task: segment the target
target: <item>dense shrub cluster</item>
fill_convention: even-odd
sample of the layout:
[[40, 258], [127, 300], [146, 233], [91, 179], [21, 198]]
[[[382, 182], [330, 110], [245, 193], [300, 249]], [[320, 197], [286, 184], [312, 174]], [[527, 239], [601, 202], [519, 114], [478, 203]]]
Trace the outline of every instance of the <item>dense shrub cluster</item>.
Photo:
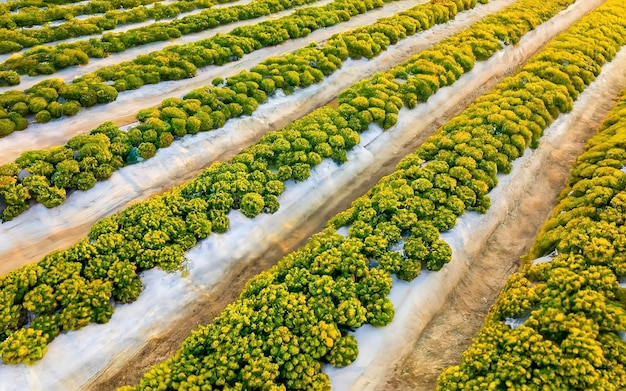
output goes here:
[[[60, 79], [48, 79], [33, 86], [25, 91], [11, 90], [0, 94], [0, 138], [8, 135], [15, 131], [25, 130], [28, 126], [28, 118], [34, 117], [35, 122], [44, 123], [57, 118], [75, 115], [83, 107], [91, 107], [97, 104], [104, 104], [117, 100], [118, 92], [114, 87], [101, 83], [97, 84], [85, 82], [66, 84]], [[14, 84], [20, 78], [14, 71], [2, 71], [0, 75], [0, 84]]]
[[16, 85], [20, 83], [20, 77], [18, 73], [14, 71], [0, 71], [0, 86], [12, 86]]
[[[626, 388], [626, 343], [617, 333], [626, 330], [626, 290], [618, 284], [626, 275], [626, 231], [624, 227], [626, 176], [623, 169], [626, 165], [626, 93], [622, 93], [621, 99], [603, 124], [598, 135], [589, 140], [585, 151], [578, 158], [559, 203], [537, 237], [520, 271], [509, 279], [479, 333], [463, 356], [461, 363], [445, 370], [438, 380], [438, 390], [509, 389], [513, 387], [530, 390], [550, 389], [561, 390], [621, 390]], [[626, 41], [626, 7], [622, 1], [608, 1], [605, 5], [586, 17], [567, 33], [561, 35], [514, 79], [505, 83], [520, 91], [527, 91], [538, 97], [548, 95], [549, 100], [543, 99], [547, 110], [556, 112], [569, 107], [572, 101], [595, 76], [604, 62], [610, 60]], [[546, 82], [538, 85], [531, 81], [539, 74]]]

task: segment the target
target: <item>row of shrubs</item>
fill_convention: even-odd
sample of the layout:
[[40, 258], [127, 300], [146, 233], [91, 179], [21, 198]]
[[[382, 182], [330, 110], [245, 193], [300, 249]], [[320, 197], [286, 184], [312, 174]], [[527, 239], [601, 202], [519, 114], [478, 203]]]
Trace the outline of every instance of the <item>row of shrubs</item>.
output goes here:
[[[584, 152], [578, 157], [558, 204], [538, 235], [519, 272], [510, 277], [489, 314], [481, 330], [464, 353], [460, 364], [446, 369], [439, 377], [437, 390], [501, 390], [513, 388], [531, 390], [549, 389], [560, 390], [622, 390], [626, 388], [626, 343], [619, 333], [626, 331], [626, 290], [620, 283], [626, 275], [626, 232], [624, 224], [626, 209], [626, 143], [626, 90], [597, 133], [588, 141]], [[532, 71], [559, 85], [567, 99], [573, 99], [592, 75], [586, 72], [597, 73], [604, 62], [612, 59], [618, 49], [626, 43], [626, 6], [622, 1], [611, 0], [577, 24], [569, 33], [561, 35], [530, 67]], [[528, 90], [534, 95], [538, 94], [523, 74], [512, 82], [521, 91]]]
[[[118, 96], [117, 90], [112, 86], [102, 83], [97, 84], [84, 82], [66, 84], [60, 79], [48, 79], [24, 91], [12, 90], [0, 94], [0, 139], [14, 132], [26, 129], [31, 118], [40, 123], [47, 123], [53, 119], [72, 116], [76, 114], [83, 108], [114, 102]], [[13, 80], [13, 75], [9, 71], [5, 74], [0, 73], [0, 77], [4, 76], [8, 81]]]
[[155, 3], [157, 0], [114, 0], [112, 1], [92, 1], [81, 4], [59, 5], [52, 3], [45, 3], [41, 1], [16, 2], [12, 3], [3, 3], [0, 7], [0, 29], [5, 30], [12, 30], [26, 27], [40, 26], [52, 21], [61, 20], [69, 20], [78, 15], [89, 15], [108, 12], [117, 13], [121, 9], [128, 9]]
[[[284, 180], [306, 180], [311, 169], [327, 157], [344, 162], [347, 150], [359, 142], [359, 133], [373, 124], [354, 120], [353, 111], [362, 106], [357, 102], [343, 103], [337, 108], [323, 107], [279, 131], [267, 134], [257, 143], [234, 157], [230, 163], [216, 163], [190, 183], [165, 194], [137, 204], [95, 224], [88, 237], [67, 250], [51, 253], [38, 263], [22, 267], [1, 278], [0, 285], [5, 295], [0, 310], [5, 341], [0, 344], [0, 354], [5, 362], [32, 362], [42, 357], [46, 350], [46, 344], [61, 331], [80, 327], [92, 321], [99, 321], [98, 315], [110, 310], [96, 306], [81, 294], [70, 294], [72, 307], [65, 298], [67, 285], [83, 287], [90, 284], [111, 285], [112, 297], [121, 302], [131, 301], [141, 288], [136, 272], [157, 266], [169, 271], [180, 267], [186, 251], [212, 232], [225, 232], [229, 224], [226, 213], [235, 208], [250, 218], [262, 212], [272, 213], [278, 209], [278, 197], [284, 190]], [[303, 305], [308, 317], [285, 317], [284, 327], [273, 332], [302, 334], [302, 350], [290, 352], [281, 370], [273, 363], [268, 363], [297, 389], [308, 384], [327, 385], [328, 379], [319, 372], [321, 357], [338, 366], [349, 364], [357, 354], [354, 340], [346, 334], [346, 327], [357, 327], [365, 322], [380, 326], [388, 323], [393, 315], [393, 307], [386, 297], [390, 288], [390, 270], [407, 279], [415, 277], [424, 260], [430, 269], [438, 270], [450, 257], [449, 247], [438, 239], [437, 233], [453, 226], [457, 216], [467, 207], [480, 209], [488, 190], [482, 178], [489, 176], [481, 165], [467, 170], [479, 179], [469, 178], [465, 187], [449, 192], [452, 176], [465, 171], [450, 169], [450, 178], [443, 178], [449, 167], [445, 162], [430, 162], [424, 168], [411, 163], [420, 157], [412, 156], [398, 167], [407, 170], [406, 180], [396, 177], [387, 180], [390, 186], [355, 203], [351, 210], [334, 219], [328, 232], [309, 248], [316, 253], [313, 271], [318, 275], [317, 287], [302, 286], [308, 293], [325, 294], [317, 299], [293, 291], [299, 278], [307, 278], [307, 272], [284, 279], [294, 282], [293, 288], [280, 288], [278, 296], [271, 286], [265, 289], [266, 276], [251, 282], [250, 299], [254, 301], [257, 293], [265, 291], [275, 314], [266, 319], [277, 322], [285, 309], [276, 304], [294, 299], [290, 312]], [[421, 236], [407, 239], [403, 250], [410, 261], [393, 254], [380, 263], [386, 266], [369, 270], [366, 254], [381, 255], [409, 229], [418, 216], [425, 219], [414, 226]], [[554, 14], [565, 5], [548, 5], [537, 0], [523, 0], [518, 8], [513, 7], [501, 12], [502, 16], [516, 14]], [[383, 83], [393, 80], [387, 73], [374, 76], [369, 89], [360, 84], [368, 98]], [[335, 303], [327, 296], [331, 285], [337, 285], [336, 292], [343, 290], [339, 284], [347, 284], [345, 296], [352, 295], [350, 300]], [[387, 97], [393, 104], [384, 110], [397, 115], [402, 100], [399, 88]], [[309, 258], [306, 251], [286, 260], [295, 264], [282, 270], [294, 270]], [[345, 224], [352, 224], [351, 239], [345, 240], [331, 230]], [[260, 318], [249, 323], [256, 324], [272, 312], [253, 307]], [[38, 327], [24, 324], [25, 315], [33, 316]], [[211, 356], [207, 360], [227, 363], [231, 359]], [[110, 278], [119, 269], [124, 270], [124, 278]], [[219, 377], [227, 373], [221, 365], [214, 373]], [[254, 366], [249, 382], [260, 376]], [[409, 208], [395, 215], [396, 209], [401, 209], [403, 200]], [[40, 297], [53, 297], [46, 304], [40, 304]], [[328, 247], [334, 243], [344, 243], [341, 249]], [[470, 158], [458, 160], [465, 165], [471, 164]], [[103, 134], [114, 128], [102, 125]], [[345, 277], [334, 282], [332, 276]], [[254, 345], [246, 342], [245, 350]], [[468, 146], [468, 154], [476, 152]], [[283, 348], [272, 346], [269, 351]], [[419, 173], [422, 177], [407, 177]], [[269, 358], [259, 361], [267, 364]]]
[[[24, 130], [28, 125], [27, 117], [34, 115], [36, 122], [45, 123], [52, 119], [75, 114], [74, 109], [67, 112], [29, 104], [32, 99], [43, 98], [53, 108], [74, 99], [83, 107], [90, 107], [99, 103], [106, 103], [117, 99], [117, 92], [137, 89], [146, 84], [154, 84], [167, 80], [176, 80], [195, 76], [197, 67], [214, 64], [218, 65], [241, 58], [245, 54], [262, 47], [266, 44], [272, 45], [302, 34], [308, 34], [313, 26], [322, 27], [324, 23], [339, 23], [350, 18], [347, 9], [354, 13], [366, 12], [371, 9], [367, 4], [378, 7], [385, 3], [379, 0], [373, 5], [369, 0], [336, 0], [326, 6], [300, 10], [293, 14], [270, 22], [265, 22], [257, 29], [244, 28], [236, 31], [251, 32], [264, 42], [231, 34], [219, 34], [207, 40], [189, 44], [170, 47], [164, 50], [140, 56], [133, 61], [102, 68], [95, 74], [90, 74], [74, 79], [72, 83], [66, 84], [62, 80], [53, 78], [45, 80], [24, 91], [11, 90], [0, 94], [0, 138], [19, 130]], [[68, 91], [77, 98], [65, 96]], [[272, 30], [273, 26], [283, 26], [278, 30]], [[5, 73], [5, 78], [12, 79], [11, 75]], [[22, 104], [26, 104], [27, 111]], [[300, 0], [304, 2], [313, 0]]]
[[29, 7], [33, 7], [44, 8], [50, 6], [76, 3], [79, 1], [73, 0], [11, 0], [0, 3], [0, 15], [12, 12], [17, 12], [20, 8]]
[[[255, 0], [249, 3], [226, 8], [208, 9], [197, 14], [189, 15], [171, 21], [154, 23], [149, 25], [115, 33], [106, 33], [99, 37], [70, 42], [61, 42], [55, 45], [33, 48], [10, 58], [0, 65], [2, 69], [16, 71], [20, 74], [27, 74], [33, 76], [41, 74], [51, 74], [68, 67], [87, 64], [90, 58], [102, 58], [138, 46], [144, 45], [152, 42], [165, 41], [241, 20], [248, 20], [312, 2], [301, 1]], [[85, 20], [73, 20], [58, 26], [50, 26], [34, 30], [16, 30], [3, 32], [4, 39], [0, 43], [0, 52], [11, 52], [45, 43], [101, 33], [106, 30], [111, 30], [120, 25], [140, 22], [152, 19], [157, 21], [166, 18], [172, 18], [184, 12], [188, 12], [198, 8], [209, 8], [215, 4], [232, 2], [234, 0], [188, 0], [164, 5], [158, 4], [149, 8], [144, 7], [124, 12], [119, 11]]]
[[59, 5], [75, 3], [80, 2], [75, 0], [9, 0], [0, 4], [0, 14], [10, 12], [14, 12], [18, 10], [23, 7], [32, 6], [44, 8], [50, 5]]
[[[331, 390], [328, 378], [321, 371], [322, 362], [344, 367], [356, 358], [359, 348], [348, 332], [366, 322], [379, 327], [391, 322], [393, 307], [386, 296], [391, 288], [391, 274], [409, 281], [416, 277], [423, 266], [438, 271], [451, 257], [450, 247], [440, 239], [440, 233], [453, 227], [458, 216], [467, 210], [486, 211], [489, 205], [488, 192], [496, 185], [498, 172], [509, 173], [511, 162], [531, 146], [536, 146], [543, 130], [560, 114], [569, 110], [574, 99], [587, 86], [570, 81], [579, 72], [561, 59], [569, 56], [570, 49], [564, 42], [586, 37], [589, 26], [588, 19], [579, 23], [529, 62], [517, 76], [506, 79], [492, 91], [442, 127], [415, 152], [402, 160], [391, 175], [384, 178], [365, 195], [354, 201], [351, 207], [330, 220], [326, 229], [313, 237], [300, 249], [287, 255], [274, 267], [250, 280], [236, 302], [228, 306], [214, 322], [193, 331], [173, 357], [155, 366], [143, 376], [137, 387], [122, 387], [123, 391], [155, 389], [185, 389], [219, 387], [227, 389], [304, 389]], [[579, 59], [599, 73], [601, 65], [615, 54], [613, 48], [622, 43], [623, 21], [614, 33], [609, 31], [594, 42], [604, 49], [590, 55], [578, 54]], [[518, 378], [512, 377], [499, 388], [484, 382], [471, 384], [467, 390], [511, 389], [520, 384]], [[624, 6], [618, 9], [607, 7], [592, 15], [612, 25]], [[325, 346], [316, 339], [317, 327], [329, 325], [335, 332]], [[468, 366], [481, 367], [484, 351], [477, 348], [477, 354], [467, 361]], [[523, 361], [514, 361], [502, 369], [519, 366], [521, 377], [528, 368]], [[611, 340], [612, 357], [619, 357], [624, 349]], [[507, 351], [494, 346], [490, 358], [497, 360]], [[536, 340], [519, 341], [519, 348], [532, 349]], [[567, 102], [554, 105], [556, 91], [563, 94]], [[529, 8], [540, 6], [539, 2], [522, 2], [517, 5]], [[541, 63], [554, 69], [544, 73], [536, 66]], [[310, 328], [292, 321], [305, 318]], [[614, 312], [606, 311], [600, 315], [612, 320]], [[496, 333], [490, 329], [484, 338], [491, 340]], [[378, 282], [374, 288], [368, 284], [373, 275]], [[597, 273], [595, 281], [601, 282], [606, 274]], [[544, 358], [545, 350], [537, 350], [536, 355]], [[623, 327], [626, 317], [622, 316], [618, 327]], [[364, 92], [368, 83], [364, 81], [360, 86]], [[561, 285], [576, 281], [574, 276]], [[350, 316], [345, 315], [345, 308], [351, 308]], [[615, 289], [618, 283], [614, 277], [611, 281]], [[346, 236], [337, 233], [343, 226]], [[570, 348], [586, 348], [581, 343]], [[560, 78], [555, 77], [557, 69], [561, 70]], [[554, 389], [578, 389], [570, 386]], [[459, 390], [466, 384], [459, 380]], [[622, 149], [622, 166], [626, 155]], [[600, 389], [586, 386], [579, 389]], [[571, 367], [562, 372], [567, 376]]]
[[[353, 16], [383, 5], [383, 1], [361, 0], [336, 0], [325, 6], [309, 7], [278, 19], [264, 22], [256, 25], [237, 28], [229, 33], [187, 44], [172, 46], [160, 51], [153, 52], [128, 62], [108, 67], [97, 75], [98, 81], [115, 80], [125, 77], [120, 72], [127, 74], [144, 73], [137, 70], [137, 65], [169, 66], [182, 69], [182, 73], [178, 76], [160, 78], [164, 80], [177, 79], [195, 76], [195, 68], [232, 61], [255, 49], [281, 43], [286, 40], [305, 36], [314, 30], [349, 20]], [[51, 74], [70, 66], [87, 64], [90, 57], [104, 57], [114, 52], [156, 41], [168, 40], [186, 34], [207, 29], [241, 20], [256, 18], [300, 5], [314, 3], [314, 0], [281, 1], [258, 0], [248, 4], [211, 10], [167, 23], [157, 23], [123, 32], [112, 34], [106, 34], [101, 38], [36, 48], [27, 51], [19, 56], [10, 57], [0, 68], [34, 76], [41, 74]], [[151, 85], [159, 81], [143, 81]], [[165, 56], [162, 60], [156, 62], [155, 58]], [[92, 74], [84, 78], [95, 78]], [[134, 72], [128, 71], [129, 66]], [[208, 55], [202, 51], [209, 51]]]
[[[455, 10], [462, 10], [454, 1], [420, 4], [409, 11], [400, 13], [397, 18], [410, 27], [391, 30], [387, 28], [395, 19], [389, 18], [369, 26], [335, 36], [320, 48], [312, 44], [295, 52], [267, 59], [253, 68], [226, 79], [214, 79], [215, 86], [194, 90], [183, 97], [166, 99], [160, 107], [141, 110], [137, 115], [140, 125], [126, 132], [107, 123], [105, 132], [100, 127], [85, 135], [76, 136], [65, 145], [46, 150], [27, 151], [13, 163], [0, 166], [0, 195], [4, 196], [5, 202], [2, 219], [7, 221], [27, 210], [32, 199], [51, 208], [65, 201], [66, 191], [90, 189], [98, 180], [107, 179], [116, 169], [153, 156], [157, 149], [169, 146], [175, 138], [222, 127], [228, 119], [253, 113], [257, 106], [279, 90], [288, 93], [321, 81], [336, 70], [348, 56], [360, 57], [361, 51], [349, 51], [347, 42], [362, 42], [366, 45], [376, 45], [376, 55], [398, 39], [421, 30], [422, 25], [410, 25], [409, 20], [417, 21], [432, 8], [449, 10], [445, 3], [455, 5]], [[64, 88], [79, 92], [76, 98], [84, 100], [89, 95], [83, 90], [76, 90], [76, 84], [60, 84], [43, 89], [43, 84], [38, 85], [36, 90], [39, 95], [46, 93], [54, 104], [59, 105], [54, 99], [56, 88], [63, 93], [66, 102], [60, 105], [61, 111], [78, 108]], [[389, 103], [388, 110], [382, 112], [385, 127], [392, 126], [403, 101], [397, 97], [394, 103]], [[50, 112], [44, 107], [45, 97], [31, 100], [30, 109], [37, 102], [42, 103], [38, 114]], [[357, 126], [369, 123], [367, 118], [350, 120]], [[446, 17], [431, 21], [442, 23], [456, 14], [448, 13]], [[116, 92], [111, 86], [95, 98]], [[380, 31], [395, 31], [396, 35], [384, 36]], [[11, 122], [11, 112], [8, 119], [0, 119], [0, 125]], [[35, 177], [25, 181], [24, 174]], [[424, 24], [424, 30], [433, 25]], [[381, 110], [373, 110], [380, 116]], [[470, 1], [468, 7], [476, 4]]]

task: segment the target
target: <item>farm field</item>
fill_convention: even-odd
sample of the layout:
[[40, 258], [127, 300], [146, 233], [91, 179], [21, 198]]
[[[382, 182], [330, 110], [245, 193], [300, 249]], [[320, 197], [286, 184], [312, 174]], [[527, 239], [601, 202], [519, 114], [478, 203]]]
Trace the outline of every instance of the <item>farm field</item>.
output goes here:
[[0, 135], [0, 390], [268, 389], [413, 390], [505, 389], [523, 384], [529, 389], [623, 389], [626, 385], [626, 337], [621, 198], [626, 185], [621, 116], [626, 85], [626, 4], [617, 0], [506, 0], [364, 1], [358, 0], [217, 2], [184, 0], [161, 2], [121, 2], [114, 12], [94, 3], [0, 2], [0, 29], [64, 36], [35, 45], [1, 45]]

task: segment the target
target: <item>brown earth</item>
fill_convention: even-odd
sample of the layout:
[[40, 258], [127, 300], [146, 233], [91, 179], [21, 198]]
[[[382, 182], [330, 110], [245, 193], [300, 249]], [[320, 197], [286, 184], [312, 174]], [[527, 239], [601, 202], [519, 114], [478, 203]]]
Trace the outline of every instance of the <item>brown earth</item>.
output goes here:
[[132, 115], [121, 116], [111, 120], [116, 126], [123, 126], [128, 125], [136, 121], [136, 115], [134, 114], [130, 114]]

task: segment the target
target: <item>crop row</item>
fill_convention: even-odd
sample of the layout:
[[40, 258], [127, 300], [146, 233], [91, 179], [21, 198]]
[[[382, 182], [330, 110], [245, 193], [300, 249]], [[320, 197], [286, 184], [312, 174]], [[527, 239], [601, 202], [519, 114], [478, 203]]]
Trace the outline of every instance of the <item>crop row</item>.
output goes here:
[[[352, 97], [335, 108], [326, 107], [318, 110], [280, 131], [269, 133], [256, 144], [234, 157], [231, 163], [215, 163], [195, 180], [168, 193], [137, 204], [94, 225], [88, 238], [64, 251], [51, 253], [38, 263], [15, 270], [2, 278], [0, 285], [4, 294], [1, 310], [6, 339], [0, 346], [4, 362], [32, 362], [45, 354], [45, 345], [61, 331], [78, 328], [94, 321], [106, 321], [113, 310], [108, 301], [111, 297], [119, 302], [132, 301], [141, 291], [141, 282], [135, 273], [157, 266], [169, 271], [178, 268], [186, 251], [213, 231], [222, 232], [228, 229], [227, 211], [238, 209], [249, 218], [263, 212], [271, 213], [279, 207], [277, 196], [283, 192], [285, 179], [305, 180], [311, 169], [327, 157], [344, 162], [347, 150], [359, 142], [359, 133], [378, 121], [388, 128], [396, 121], [405, 93], [401, 87], [425, 76], [416, 69], [427, 64], [471, 68], [478, 52], [480, 56], [486, 55], [485, 46], [469, 44], [460, 46], [454, 38], [412, 58], [402, 66], [378, 75], [345, 93]], [[389, 286], [389, 274], [384, 270], [393, 270], [408, 279], [414, 278], [423, 257], [431, 270], [439, 269], [450, 256], [449, 247], [435, 238], [438, 231], [451, 228], [465, 208], [486, 210], [488, 187], [482, 179], [468, 179], [467, 186], [460, 186], [459, 194], [448, 197], [445, 187], [429, 189], [429, 174], [434, 184], [444, 186], [454, 180], [452, 174], [444, 177], [445, 162], [434, 162], [423, 170], [425, 176], [405, 185], [394, 182], [411, 200], [411, 209], [400, 214], [397, 224], [408, 224], [422, 215], [433, 217], [428, 224], [417, 223], [428, 234], [405, 248], [417, 258], [405, 267], [401, 258], [391, 255], [385, 268], [370, 272], [363, 268], [363, 257], [358, 251], [383, 252], [405, 230], [381, 219], [373, 236], [367, 226], [352, 229], [355, 236], [364, 235], [363, 248], [359, 249], [359, 240], [348, 241], [343, 248], [347, 261], [352, 253], [354, 264], [342, 266], [336, 249], [318, 259], [322, 292], [329, 276], [339, 269], [356, 275], [362, 294], [341, 306], [340, 324], [357, 326], [366, 321], [378, 325], [386, 324], [394, 313], [386, 296]], [[531, 29], [528, 23], [519, 19], [520, 12], [538, 23], [547, 15], [554, 14], [565, 6], [534, 0], [523, 1], [472, 27], [473, 33], [483, 37], [490, 28], [503, 34], [502, 26]], [[300, 346], [323, 357], [331, 346], [344, 346], [334, 350], [332, 362], [340, 366], [348, 363], [354, 358], [353, 339], [339, 335], [333, 312], [326, 315], [311, 308], [309, 314], [325, 320], [316, 328], [326, 345]], [[340, 225], [349, 223], [352, 217], [373, 218], [383, 209], [393, 221], [394, 205], [399, 206], [398, 198], [386, 190], [376, 198], [377, 206], [363, 202], [362, 210], [344, 213], [333, 222]], [[290, 365], [308, 367], [293, 372], [294, 385], [314, 381], [305, 374], [319, 369], [319, 363], [309, 355], [299, 355]], [[430, 91], [454, 82], [454, 71], [442, 75]], [[493, 166], [477, 166], [467, 172], [479, 178], [487, 177]], [[33, 325], [23, 329], [23, 313], [34, 316]], [[332, 233], [324, 242], [325, 247], [341, 237]], [[321, 383], [328, 380], [318, 372], [314, 375]], [[102, 125], [102, 135], [112, 128], [108, 125]], [[396, 81], [403, 69], [405, 82]], [[201, 90], [196, 92], [198, 101], [204, 98]], [[450, 1], [436, 1], [440, 4], [456, 4]], [[93, 300], [94, 289], [101, 301]], [[473, 154], [475, 149], [468, 146], [466, 151]], [[357, 283], [348, 288], [354, 293]]]
[[[140, 125], [126, 132], [109, 125], [106, 132], [96, 129], [87, 134], [74, 137], [64, 146], [26, 152], [12, 164], [0, 165], [0, 194], [4, 195], [5, 203], [2, 220], [9, 220], [27, 209], [32, 198], [50, 208], [64, 202], [68, 189], [88, 190], [99, 180], [107, 179], [116, 169], [153, 156], [157, 149], [169, 146], [175, 138], [222, 127], [228, 119], [251, 113], [278, 90], [288, 93], [321, 81], [340, 67], [347, 58], [373, 57], [400, 39], [431, 27], [436, 22], [443, 23], [454, 17], [466, 5], [449, 1], [445, 3], [430, 3], [419, 5], [394, 17], [382, 19], [373, 24], [334, 36], [320, 48], [312, 44], [293, 53], [269, 58], [248, 71], [223, 80], [215, 80], [215, 86], [190, 92], [183, 99], [173, 98], [165, 100], [160, 107], [141, 110], [137, 115]], [[78, 106], [70, 101], [55, 105], [57, 111], [78, 110]], [[500, 49], [499, 45], [488, 44], [485, 53]], [[447, 11], [446, 17], [434, 18], [435, 11], [441, 12]], [[37, 101], [44, 107], [46, 100], [40, 96]], [[13, 107], [14, 111], [26, 105], [17, 103]], [[454, 12], [450, 12], [446, 4], [452, 4]], [[46, 92], [53, 94], [55, 90], [49, 87]], [[0, 125], [11, 121], [0, 119]]]
[[18, 10], [25, 7], [32, 7], [43, 8], [51, 6], [67, 4], [76, 3], [80, 1], [72, 0], [54, 0], [50, 1], [44, 0], [11, 0], [0, 3], [0, 15], [3, 15], [7, 13], [20, 11]]
[[[53, 46], [38, 47], [12, 57], [0, 65], [1, 69], [14, 71], [20, 74], [28, 74], [32, 76], [43, 74], [52, 74], [59, 70], [72, 66], [87, 64], [90, 58], [102, 58], [138, 46], [159, 41], [165, 41], [241, 20], [247, 20], [267, 15], [304, 4], [312, 3], [314, 1], [256, 0], [248, 4], [233, 6], [228, 8], [210, 9], [167, 22], [156, 23], [116, 33], [106, 33], [102, 37], [86, 39], [69, 43], [63, 42]], [[77, 20], [62, 25], [34, 30], [25, 30], [3, 31], [4, 41], [0, 41], [0, 52], [16, 51], [24, 47], [30, 47], [45, 43], [86, 35], [99, 34], [106, 30], [110, 30], [121, 24], [135, 23], [151, 19], [158, 20], [165, 18], [172, 18], [181, 13], [191, 11], [197, 8], [209, 8], [217, 3], [213, 0], [192, 0], [122, 12], [112, 13], [89, 20]], [[229, 2], [234, 0], [223, 0], [219, 2]]]
[[[120, 52], [129, 48], [157, 41], [163, 41], [237, 21], [255, 18], [304, 4], [314, 3], [316, 0], [282, 1], [258, 0], [249, 4], [210, 10], [166, 23], [159, 23], [115, 34], [106, 34], [100, 39], [92, 39], [46, 47], [37, 47], [15, 57], [10, 58], [1, 65], [3, 69], [15, 71], [19, 74], [28, 74], [32, 76], [42, 74], [52, 74], [59, 70], [72, 66], [86, 64], [90, 58], [99, 58], [108, 56], [112, 52]], [[311, 31], [349, 20], [351, 16], [382, 6], [384, 1], [360, 1], [362, 2], [337, 1], [325, 6], [307, 8], [274, 21], [268, 21], [252, 26], [237, 28], [225, 36], [206, 39], [198, 42], [171, 47], [142, 57], [142, 61], [134, 61], [107, 68], [116, 73], [132, 64], [155, 65], [155, 61], [146, 62], [145, 58], [184, 53], [191, 55], [196, 47], [217, 50], [219, 44], [229, 47], [239, 44], [243, 50], [240, 54], [228, 53], [221, 57], [213, 52], [202, 66], [191, 60], [195, 67], [224, 63], [240, 57], [254, 49], [281, 43], [286, 40], [308, 35]], [[195, 69], [192, 65], [188, 69], [175, 62], [186, 61], [185, 57], [180, 57], [169, 58], [175, 67], [184, 69], [184, 76], [173, 78], [178, 79], [195, 75]], [[113, 78], [103, 78], [99, 74], [101, 81], [123, 78], [120, 74]], [[238, 42], [237, 38], [250, 39], [245, 42]], [[235, 37], [235, 42], [229, 42], [227, 37]], [[314, 20], [313, 15], [319, 16], [319, 20]], [[130, 75], [136, 72], [122, 71]], [[86, 79], [94, 79], [88, 75]]]
[[[43, 25], [51, 21], [60, 20], [67, 20], [79, 15], [91, 15], [91, 14], [112, 12], [113, 14], [118, 13], [120, 9], [128, 9], [155, 3], [158, 0], [116, 0], [112, 1], [91, 1], [85, 4], [62, 6], [47, 3], [43, 9], [41, 2], [22, 2], [22, 6], [11, 13], [9, 7], [4, 4], [0, 5], [0, 28], [3, 34], [8, 30], [24, 27], [29, 27]], [[7, 39], [3, 35], [3, 40]]]
[[[44, 0], [11, 0], [0, 3], [0, 16], [4, 16], [6, 14], [15, 14], [26, 8], [31, 7], [38, 10], [71, 4], [67, 7], [77, 6], [75, 3], [84, 3], [84, 1], [79, 1], [69, 0], [71, 1], [59, 0], [48, 1]], [[137, 6], [132, 2], [137, 0], [118, 0], [110, 2], [120, 7], [127, 8]]]
[[[356, 358], [359, 348], [348, 331], [365, 323], [380, 327], [391, 321], [394, 309], [387, 296], [392, 286], [391, 273], [406, 281], [413, 279], [424, 265], [430, 270], [439, 270], [451, 257], [450, 247], [439, 239], [439, 233], [453, 227], [457, 217], [467, 209], [485, 211], [488, 206], [487, 192], [496, 184], [497, 172], [507, 172], [510, 166], [502, 160], [513, 160], [537, 141], [545, 127], [561, 113], [567, 111], [577, 95], [587, 85], [574, 83], [569, 78], [577, 73], [563, 62], [561, 55], [569, 52], [572, 42], [562, 36], [537, 57], [530, 61], [517, 76], [507, 79], [444, 126], [413, 154], [403, 159], [392, 174], [384, 178], [365, 195], [356, 200], [349, 209], [332, 218], [326, 229], [312, 238], [305, 246], [283, 258], [277, 265], [250, 280], [236, 302], [228, 306], [214, 322], [193, 331], [173, 357], [151, 369], [141, 380], [138, 387], [123, 387], [123, 391], [153, 389], [189, 389], [218, 386], [227, 389], [331, 389], [328, 379], [320, 370], [322, 362], [344, 367]], [[612, 37], [603, 36], [598, 30], [595, 41], [602, 49], [592, 55], [573, 55], [599, 72], [600, 65], [615, 54], [615, 47], [621, 43], [622, 22]], [[623, 4], [594, 13], [594, 17], [613, 24], [622, 14]], [[568, 33], [570, 37], [582, 38], [588, 22], [584, 20]], [[478, 355], [467, 365], [480, 365], [482, 359]], [[476, 384], [473, 389], [487, 390], [489, 384]], [[553, 100], [558, 93], [566, 100], [560, 104]], [[336, 232], [341, 227], [348, 228], [346, 237]], [[553, 69], [542, 73], [538, 63]], [[514, 377], [508, 385], [520, 385]], [[494, 358], [503, 353], [493, 349]], [[563, 74], [555, 81], [556, 71]]]
[[[27, 116], [34, 115], [37, 122], [47, 122], [54, 118], [76, 114], [81, 107], [88, 107], [117, 100], [118, 91], [135, 90], [146, 84], [155, 84], [167, 80], [178, 80], [195, 76], [197, 68], [212, 65], [219, 65], [239, 59], [248, 53], [266, 46], [276, 45], [290, 39], [306, 36], [314, 29], [334, 25], [350, 19], [352, 15], [360, 14], [384, 5], [383, 0], [336, 0], [322, 7], [310, 7], [302, 9], [284, 17], [250, 26], [237, 28], [228, 34], [218, 34], [208, 39], [188, 44], [178, 45], [137, 57], [135, 60], [102, 68], [95, 73], [85, 75], [68, 84], [58, 79], [48, 79], [37, 84], [25, 91], [10, 91], [0, 94], [0, 117], [7, 120], [0, 122], [0, 137], [6, 136], [16, 130], [24, 130], [28, 125]], [[70, 110], [58, 109], [61, 102], [71, 106]], [[36, 100], [38, 104], [32, 105], [31, 100]], [[305, 3], [312, 0], [297, 0]], [[431, 19], [435, 19], [430, 10]]]
[[[545, 384], [556, 390], [623, 390], [626, 386], [626, 342], [617, 334], [626, 330], [626, 291], [618, 284], [626, 275], [626, 231], [624, 225], [626, 202], [626, 143], [626, 90], [620, 100], [609, 115], [596, 136], [589, 140], [583, 153], [578, 157], [560, 201], [537, 237], [520, 271], [510, 278], [490, 312], [481, 330], [463, 356], [460, 364], [446, 369], [438, 380], [438, 390], [506, 389], [512, 387], [527, 390], [545, 389]], [[576, 34], [565, 36], [555, 45], [558, 51], [568, 50], [569, 54], [562, 56], [562, 61], [574, 65], [573, 59], [578, 59], [579, 66], [600, 66], [601, 62], [591, 63], [592, 56], [610, 59], [617, 48], [624, 43], [626, 8], [618, 1], [612, 1], [580, 24]], [[553, 78], [565, 76], [552, 70]], [[613, 39], [602, 39], [604, 34], [613, 35]]]

